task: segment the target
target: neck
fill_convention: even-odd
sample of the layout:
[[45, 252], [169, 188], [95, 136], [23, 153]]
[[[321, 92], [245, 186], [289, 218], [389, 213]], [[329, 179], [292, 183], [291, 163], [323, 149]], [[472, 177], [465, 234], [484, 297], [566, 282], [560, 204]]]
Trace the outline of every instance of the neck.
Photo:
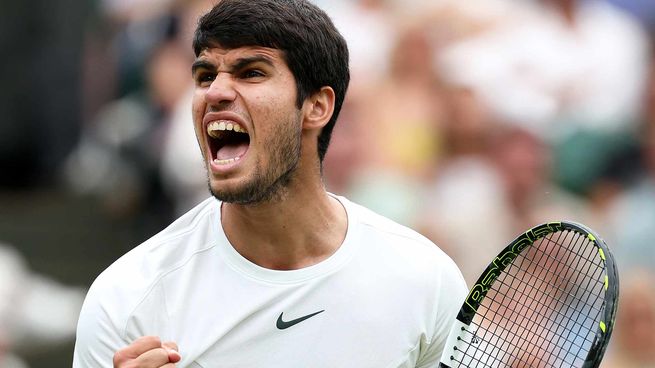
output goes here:
[[289, 270], [307, 267], [326, 259], [336, 251], [344, 240], [347, 226], [347, 218], [343, 206], [325, 191], [319, 176], [311, 174], [310, 178], [299, 176], [294, 178], [284, 192], [271, 201], [249, 205], [241, 205], [230, 203], [224, 203], [222, 209], [222, 225], [227, 237], [234, 248], [243, 256], [255, 264], [270, 269]]

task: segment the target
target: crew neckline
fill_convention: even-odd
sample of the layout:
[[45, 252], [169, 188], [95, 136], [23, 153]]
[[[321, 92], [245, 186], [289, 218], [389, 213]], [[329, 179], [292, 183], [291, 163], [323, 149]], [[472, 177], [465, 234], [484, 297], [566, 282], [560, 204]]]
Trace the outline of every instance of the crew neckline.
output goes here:
[[358, 222], [356, 212], [351, 203], [346, 198], [329, 193], [328, 194], [341, 203], [347, 213], [347, 225], [346, 234], [342, 243], [334, 253], [324, 260], [314, 265], [294, 270], [273, 270], [258, 265], [243, 257], [233, 246], [227, 238], [222, 228], [222, 217], [221, 208], [222, 202], [216, 201], [217, 208], [214, 212], [213, 224], [219, 224], [221, 230], [217, 232], [217, 227], [212, 226], [212, 230], [216, 233], [214, 238], [218, 240], [218, 248], [225, 263], [238, 273], [248, 277], [262, 282], [280, 284], [291, 284], [305, 281], [331, 273], [339, 269], [352, 257], [356, 243], [353, 239]]

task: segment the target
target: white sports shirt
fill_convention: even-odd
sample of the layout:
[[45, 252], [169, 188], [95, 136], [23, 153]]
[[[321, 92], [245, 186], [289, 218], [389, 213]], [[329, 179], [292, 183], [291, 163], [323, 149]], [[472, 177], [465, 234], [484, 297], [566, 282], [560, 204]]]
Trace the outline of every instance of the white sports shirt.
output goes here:
[[299, 270], [279, 271], [262, 268], [246, 260], [231, 246], [222, 230], [220, 202], [212, 198], [203, 202], [158, 234], [121, 257], [97, 278], [88, 293], [79, 318], [73, 368], [112, 367], [113, 354], [140, 336], [155, 335], [178, 344], [182, 359], [175, 367], [212, 368], [260, 367], [273, 368], [356, 368], [437, 367], [450, 327], [467, 293], [465, 282], [455, 263], [435, 245], [415, 232], [380, 216], [341, 197], [336, 197], [346, 208], [348, 219], [347, 234], [341, 247], [325, 261]]

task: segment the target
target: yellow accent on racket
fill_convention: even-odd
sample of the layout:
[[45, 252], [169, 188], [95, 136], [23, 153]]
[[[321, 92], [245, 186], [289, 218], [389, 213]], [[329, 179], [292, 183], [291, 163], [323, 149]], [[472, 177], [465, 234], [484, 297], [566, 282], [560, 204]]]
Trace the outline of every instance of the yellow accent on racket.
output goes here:
[[602, 321], [600, 321], [599, 325], [601, 330], [602, 330], [603, 333], [607, 332], [606, 331], [606, 324]]
[[598, 248], [599, 253], [602, 260], [605, 261], [606, 261], [606, 258], [603, 250], [601, 249], [603, 248]]

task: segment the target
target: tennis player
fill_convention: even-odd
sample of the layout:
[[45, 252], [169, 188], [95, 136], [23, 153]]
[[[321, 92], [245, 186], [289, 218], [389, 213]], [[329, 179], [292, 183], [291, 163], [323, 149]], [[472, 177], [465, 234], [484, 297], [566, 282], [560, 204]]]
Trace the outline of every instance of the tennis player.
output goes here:
[[461, 273], [450, 258], [422, 236], [326, 190], [322, 182], [322, 162], [349, 83], [348, 48], [326, 13], [305, 0], [223, 0], [200, 19], [193, 43], [196, 58], [191, 71], [196, 85], [192, 108], [195, 129], [206, 166], [211, 196], [158, 234], [117, 260], [96, 279], [86, 297], [79, 321], [73, 366], [77, 368], [120, 367], [292, 367], [335, 368], [436, 367], [453, 320], [467, 292]]

